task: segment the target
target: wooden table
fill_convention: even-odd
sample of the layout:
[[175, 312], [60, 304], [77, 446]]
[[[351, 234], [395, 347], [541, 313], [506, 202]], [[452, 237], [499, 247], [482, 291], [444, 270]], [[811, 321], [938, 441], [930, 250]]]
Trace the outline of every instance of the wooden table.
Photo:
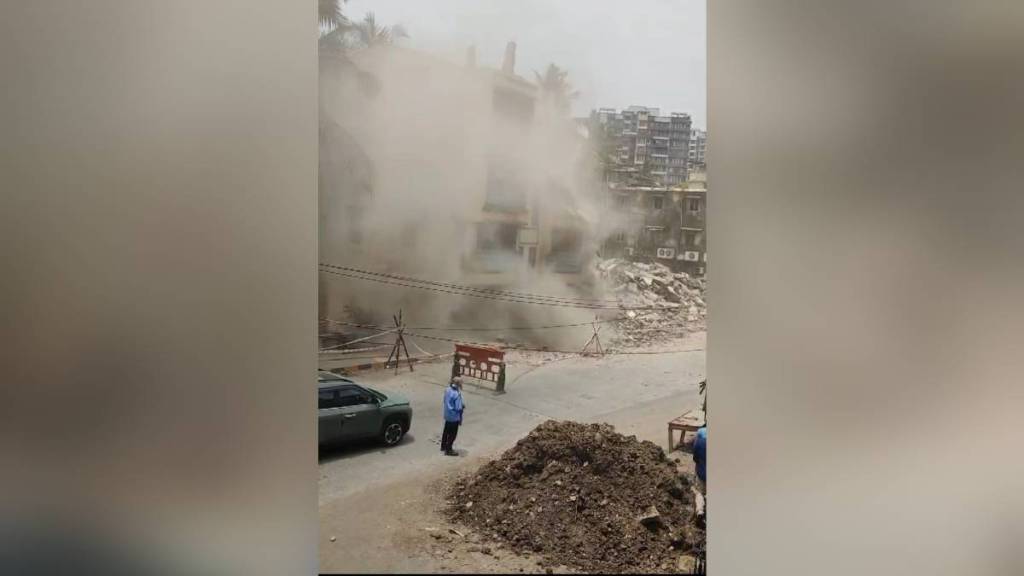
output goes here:
[[682, 445], [686, 432], [695, 432], [705, 425], [705, 415], [702, 410], [696, 409], [688, 412], [672, 420], [668, 424], [668, 451], [670, 452], [675, 449], [678, 445], [674, 443], [674, 431], [680, 431], [678, 444]]

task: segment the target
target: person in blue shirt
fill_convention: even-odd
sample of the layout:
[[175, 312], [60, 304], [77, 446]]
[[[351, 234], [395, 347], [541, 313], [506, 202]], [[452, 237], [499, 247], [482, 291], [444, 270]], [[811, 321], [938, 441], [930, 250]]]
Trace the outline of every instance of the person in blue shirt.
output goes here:
[[441, 444], [441, 452], [450, 456], [459, 455], [452, 448], [461, 423], [465, 406], [463, 400], [461, 391], [462, 383], [460, 378], [456, 377], [451, 379], [449, 387], [445, 391], [443, 403], [444, 423]]
[[706, 457], [707, 429], [706, 425], [698, 429], [693, 447], [693, 460], [695, 464], [697, 477], [701, 480], [701, 482], [706, 484]]

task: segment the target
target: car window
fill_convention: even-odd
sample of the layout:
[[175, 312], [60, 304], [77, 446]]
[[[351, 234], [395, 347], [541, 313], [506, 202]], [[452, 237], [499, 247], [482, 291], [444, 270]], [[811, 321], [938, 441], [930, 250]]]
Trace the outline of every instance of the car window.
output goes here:
[[339, 390], [339, 402], [341, 406], [354, 406], [372, 403], [372, 399], [369, 394], [357, 388], [352, 387]]
[[321, 409], [341, 407], [338, 396], [338, 390], [334, 389], [330, 389], [328, 390], [319, 390], [318, 395], [318, 408]]

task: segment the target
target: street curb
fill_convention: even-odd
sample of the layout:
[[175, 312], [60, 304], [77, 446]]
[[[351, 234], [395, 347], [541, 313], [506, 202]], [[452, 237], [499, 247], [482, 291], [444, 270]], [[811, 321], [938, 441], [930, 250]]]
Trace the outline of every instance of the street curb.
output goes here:
[[[386, 360], [345, 367], [331, 369], [330, 372], [343, 375], [351, 375], [355, 373], [371, 371], [394, 367], [394, 362], [389, 364]], [[413, 357], [407, 360], [414, 364], [423, 363], [454, 357], [454, 352], [440, 355], [425, 357]], [[407, 361], [404, 357], [399, 363], [399, 367], [408, 365]]]

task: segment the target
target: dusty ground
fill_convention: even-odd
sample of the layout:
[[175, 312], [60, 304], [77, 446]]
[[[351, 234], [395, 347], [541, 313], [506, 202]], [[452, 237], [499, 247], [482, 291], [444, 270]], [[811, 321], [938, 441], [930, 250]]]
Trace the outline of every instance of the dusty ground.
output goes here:
[[[408, 396], [414, 407], [414, 424], [403, 443], [387, 451], [373, 444], [322, 452], [320, 466], [320, 568], [322, 572], [484, 572], [569, 572], [563, 567], [543, 567], [536, 557], [516, 554], [462, 526], [454, 526], [443, 519], [444, 491], [457, 474], [469, 472], [509, 447], [539, 423], [550, 418], [610, 423], [619, 431], [666, 446], [666, 421], [698, 405], [697, 383], [704, 377], [703, 332], [665, 345], [665, 349], [694, 351], [674, 354], [557, 359], [553, 356], [510, 357], [508, 393], [498, 396], [485, 389], [466, 388], [466, 420], [455, 444], [462, 458], [445, 457], [439, 454], [438, 439], [441, 427], [441, 396], [449, 368], [447, 364], [418, 366], [414, 373], [373, 373], [360, 379], [369, 385]], [[683, 466], [692, 466], [685, 455], [675, 451], [672, 456], [682, 456]]]

